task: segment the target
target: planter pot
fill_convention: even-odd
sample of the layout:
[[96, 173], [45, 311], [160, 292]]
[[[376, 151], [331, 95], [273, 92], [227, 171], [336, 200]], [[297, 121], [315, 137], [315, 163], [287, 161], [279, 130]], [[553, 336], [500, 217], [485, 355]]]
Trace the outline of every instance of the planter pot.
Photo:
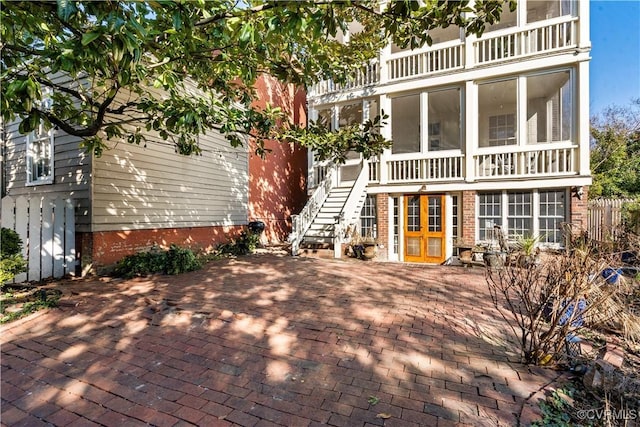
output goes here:
[[351, 252], [353, 257], [364, 260], [369, 260], [374, 258], [377, 254], [377, 244], [359, 244], [357, 245], [351, 245]]
[[496, 252], [485, 252], [483, 255], [483, 259], [485, 263], [486, 266], [491, 267], [499, 267], [503, 265], [504, 261], [500, 254]]

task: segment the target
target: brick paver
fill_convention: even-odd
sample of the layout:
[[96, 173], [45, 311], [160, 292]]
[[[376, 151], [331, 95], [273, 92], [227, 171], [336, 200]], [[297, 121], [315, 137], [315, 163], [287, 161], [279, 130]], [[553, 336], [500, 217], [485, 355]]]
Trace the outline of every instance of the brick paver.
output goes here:
[[59, 309], [38, 313], [1, 328], [2, 425], [115, 425], [368, 426], [514, 425], [517, 421], [524, 401], [556, 376], [554, 372], [518, 365], [514, 347], [505, 339], [507, 327], [490, 302], [483, 271], [451, 267], [320, 260], [266, 254], [209, 263], [203, 270], [178, 276], [162, 276], [124, 281], [115, 279], [74, 280], [56, 285], [64, 292]]

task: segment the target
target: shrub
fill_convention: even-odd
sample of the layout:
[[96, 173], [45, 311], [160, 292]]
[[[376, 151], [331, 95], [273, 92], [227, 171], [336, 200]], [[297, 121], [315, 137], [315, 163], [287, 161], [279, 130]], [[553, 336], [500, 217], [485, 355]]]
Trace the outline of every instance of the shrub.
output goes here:
[[201, 268], [201, 263], [193, 252], [192, 250], [178, 247], [177, 245], [172, 245], [166, 254], [165, 269], [165, 273], [173, 275], [196, 270]]
[[127, 256], [118, 262], [114, 274], [126, 278], [145, 276], [158, 273], [169, 274], [173, 275], [195, 270], [200, 268], [201, 264], [192, 250], [175, 245], [171, 245], [170, 249], [167, 251], [161, 249], [157, 246], [146, 252], [141, 252]]
[[17, 275], [27, 270], [27, 261], [21, 256], [22, 248], [22, 241], [19, 235], [14, 231], [3, 227], [1, 230], [0, 267], [0, 287], [7, 281], [12, 279]]
[[232, 239], [228, 242], [218, 246], [217, 251], [220, 255], [225, 255], [240, 256], [249, 254], [254, 252], [258, 246], [259, 242], [259, 235], [243, 230], [237, 239]]
[[606, 327], [619, 326], [631, 341], [639, 339], [638, 318], [630, 312], [629, 307], [624, 300], [624, 285], [607, 283], [607, 274], [600, 274], [609, 266], [616, 265], [618, 257], [597, 252], [594, 245], [563, 252], [537, 265], [530, 265], [525, 268], [513, 266], [488, 271], [487, 279], [493, 303], [518, 339], [524, 363], [543, 364], [560, 360], [566, 348], [566, 339], [580, 332], [583, 327]]
[[1, 230], [1, 234], [0, 257], [3, 259], [11, 255], [20, 254], [22, 251], [22, 247], [23, 243], [18, 233], [13, 230], [3, 227]]

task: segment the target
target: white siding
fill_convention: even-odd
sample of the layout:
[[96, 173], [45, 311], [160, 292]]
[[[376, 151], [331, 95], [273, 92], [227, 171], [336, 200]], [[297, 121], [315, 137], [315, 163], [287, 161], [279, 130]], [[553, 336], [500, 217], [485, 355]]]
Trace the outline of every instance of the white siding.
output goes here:
[[235, 149], [219, 134], [200, 136], [201, 156], [183, 156], [175, 153], [172, 145], [165, 141], [150, 141], [139, 146], [122, 142], [94, 160], [93, 201], [93, 231], [104, 231], [177, 227], [239, 225], [247, 222], [248, 191], [248, 158], [247, 149], [243, 147]]

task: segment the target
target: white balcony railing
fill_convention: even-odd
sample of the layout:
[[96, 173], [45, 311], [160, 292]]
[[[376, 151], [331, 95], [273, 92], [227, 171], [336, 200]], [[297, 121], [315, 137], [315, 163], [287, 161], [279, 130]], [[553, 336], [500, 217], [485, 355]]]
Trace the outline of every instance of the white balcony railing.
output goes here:
[[539, 148], [497, 153], [491, 153], [474, 155], [474, 161], [475, 177], [479, 179], [493, 179], [505, 177], [512, 178], [523, 178], [566, 175], [578, 174], [578, 146], [558, 148]]
[[426, 158], [418, 158], [399, 160], [392, 160], [387, 161], [389, 183], [406, 183], [428, 181], [443, 181], [460, 180], [464, 178], [463, 169], [463, 154], [444, 157]]
[[[322, 81], [312, 86], [309, 91], [309, 97], [318, 96], [398, 81], [405, 79], [427, 76], [441, 72], [448, 72], [476, 67], [508, 60], [578, 47], [578, 17], [568, 15], [529, 24], [523, 27], [514, 27], [486, 33], [479, 39], [456, 40], [444, 42], [414, 50], [398, 52], [381, 58], [381, 64], [377, 60], [356, 72], [352, 79], [343, 84], [337, 84], [330, 80]], [[381, 78], [380, 69], [381, 65], [386, 71], [386, 77]], [[471, 55], [465, 55], [466, 51]]]
[[389, 81], [413, 77], [422, 76], [442, 71], [448, 71], [464, 68], [464, 45], [458, 40], [454, 41], [440, 44], [435, 48], [430, 47], [421, 49], [416, 51], [409, 51], [392, 55], [387, 62]]
[[475, 62], [479, 64], [484, 64], [541, 53], [577, 46], [577, 17], [565, 16], [551, 22], [545, 21], [530, 25], [523, 29], [506, 29], [486, 34], [480, 39], [474, 42]]
[[356, 71], [353, 77], [349, 79], [344, 83], [336, 83], [332, 80], [324, 80], [317, 83], [311, 87], [310, 94], [317, 95], [322, 95], [347, 90], [361, 88], [373, 85], [379, 82], [380, 76], [379, 63], [376, 61], [372, 61], [371, 63]]

